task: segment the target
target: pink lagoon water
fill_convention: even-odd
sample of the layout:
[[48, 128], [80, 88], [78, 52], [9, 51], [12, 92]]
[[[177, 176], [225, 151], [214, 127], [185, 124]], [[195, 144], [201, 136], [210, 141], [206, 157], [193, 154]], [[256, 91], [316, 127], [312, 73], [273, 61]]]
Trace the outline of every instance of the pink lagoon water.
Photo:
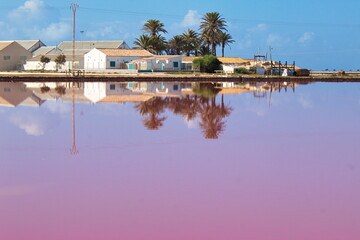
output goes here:
[[[21, 85], [0, 83], [0, 161], [0, 240], [7, 240], [113, 240], [117, 239], [136, 240], [224, 240], [355, 240], [360, 239], [360, 83], [319, 83], [291, 86], [242, 85], [218, 86], [214, 96], [207, 98], [192, 92], [192, 87], [183, 84], [171, 85], [152, 83], [142, 87], [117, 83], [81, 86], [73, 90], [68, 88], [65, 96], [57, 94], [54, 89], [47, 93], [40, 93], [40, 85]], [[7, 95], [9, 91], [21, 97]]]

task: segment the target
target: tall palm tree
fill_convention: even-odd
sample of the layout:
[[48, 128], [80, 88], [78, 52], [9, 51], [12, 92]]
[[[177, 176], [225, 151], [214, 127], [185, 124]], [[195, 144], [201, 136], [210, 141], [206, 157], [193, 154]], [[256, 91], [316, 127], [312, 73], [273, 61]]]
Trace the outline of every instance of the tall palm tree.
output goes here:
[[153, 44], [153, 40], [150, 36], [143, 34], [141, 36], [134, 41], [134, 45], [136, 45], [141, 48], [149, 51], [153, 53], [154, 53]]
[[227, 31], [226, 26], [228, 25], [227, 24], [224, 18], [217, 12], [210, 12], [205, 14], [206, 15], [202, 18], [203, 22], [202, 20], [199, 30], [200, 28], [202, 35], [211, 46], [211, 53], [216, 56], [216, 46], [218, 45], [219, 41], [218, 42], [219, 34], [223, 31]]
[[172, 55], [181, 55], [183, 50], [184, 40], [183, 42], [183, 37], [181, 35], [177, 35], [173, 37], [168, 41], [167, 48], [167, 54]]
[[149, 19], [143, 26], [143, 30], [144, 32], [149, 34], [154, 37], [155, 36], [159, 34], [160, 32], [167, 33], [167, 32], [164, 28], [164, 24], [162, 23], [158, 20], [154, 19]]
[[151, 41], [152, 47], [154, 51], [157, 55], [162, 55], [163, 51], [165, 51], [167, 47], [167, 43], [165, 37], [159, 34], [160, 35], [152, 36], [151, 37]]
[[219, 35], [219, 41], [221, 45], [222, 51], [222, 57], [224, 57], [224, 50], [226, 45], [230, 47], [230, 43], [232, 43], [236, 41], [234, 40], [233, 40], [231, 35], [225, 32], [221, 32]]
[[195, 48], [198, 42], [199, 36], [199, 34], [193, 30], [189, 29], [188, 30], [184, 32], [181, 36], [183, 37], [184, 45], [184, 50], [186, 54], [186, 56], [191, 56], [189, 55], [193, 52], [195, 52]]

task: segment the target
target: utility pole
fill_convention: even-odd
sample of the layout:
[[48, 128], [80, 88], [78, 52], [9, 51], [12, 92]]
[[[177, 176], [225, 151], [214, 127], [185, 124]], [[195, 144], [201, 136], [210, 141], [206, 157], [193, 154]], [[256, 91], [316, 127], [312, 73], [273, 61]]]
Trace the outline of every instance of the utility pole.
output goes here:
[[73, 23], [72, 30], [72, 71], [74, 75], [74, 69], [75, 53], [75, 26], [76, 12], [79, 5], [77, 2], [72, 2], [70, 5], [70, 7], [73, 13], [73, 17], [72, 22]]

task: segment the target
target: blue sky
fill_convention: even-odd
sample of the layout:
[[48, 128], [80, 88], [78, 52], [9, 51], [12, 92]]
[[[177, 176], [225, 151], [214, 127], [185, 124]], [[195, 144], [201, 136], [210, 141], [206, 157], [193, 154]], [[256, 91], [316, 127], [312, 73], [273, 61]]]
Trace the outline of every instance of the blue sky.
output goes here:
[[[132, 47], [133, 42], [141, 33], [142, 24], [149, 19], [158, 19], [163, 22], [169, 33], [165, 35], [167, 39], [184, 31], [189, 28], [197, 30], [202, 16], [207, 12], [217, 11], [228, 21], [228, 31], [236, 42], [226, 49], [225, 55], [251, 59], [259, 50], [265, 55], [271, 45], [273, 60], [294, 62], [301, 67], [318, 70], [329, 69], [355, 70], [360, 69], [360, 1], [350, 0], [337, 1], [331, 0], [326, 1], [322, 0], [316, 1], [305, 0], [299, 1], [269, 0], [247, 1], [183, 0], [169, 4], [169, 1], [152, 1], [138, 0], [133, 2], [112, 0], [78, 0], [79, 8], [77, 12], [77, 40], [124, 40]], [[72, 14], [69, 6], [72, 1], [44, 0], [14, 0], [0, 2], [0, 40], [39, 39], [49, 46], [55, 45], [64, 40], [71, 40], [71, 20]]]

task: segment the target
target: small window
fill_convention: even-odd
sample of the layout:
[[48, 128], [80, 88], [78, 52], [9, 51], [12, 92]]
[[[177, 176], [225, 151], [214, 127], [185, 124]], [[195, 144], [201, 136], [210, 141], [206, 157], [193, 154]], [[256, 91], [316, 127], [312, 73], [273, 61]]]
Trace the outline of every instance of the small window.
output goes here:
[[27, 57], [25, 56], [20, 56], [20, 60], [22, 61], [26, 61], [27, 59]]
[[116, 62], [114, 61], [110, 61], [110, 67], [115, 67], [116, 66]]
[[174, 86], [173, 84], [173, 89], [174, 91], [178, 91], [179, 88], [177, 84], [175, 84]]
[[9, 56], [3, 56], [3, 59], [6, 60], [10, 60], [12, 58]]
[[173, 66], [174, 68], [178, 68], [179, 66], [179, 62], [173, 62]]
[[115, 84], [110, 84], [110, 90], [115, 90]]
[[11, 89], [9, 88], [4, 88], [4, 92], [11, 92]]

